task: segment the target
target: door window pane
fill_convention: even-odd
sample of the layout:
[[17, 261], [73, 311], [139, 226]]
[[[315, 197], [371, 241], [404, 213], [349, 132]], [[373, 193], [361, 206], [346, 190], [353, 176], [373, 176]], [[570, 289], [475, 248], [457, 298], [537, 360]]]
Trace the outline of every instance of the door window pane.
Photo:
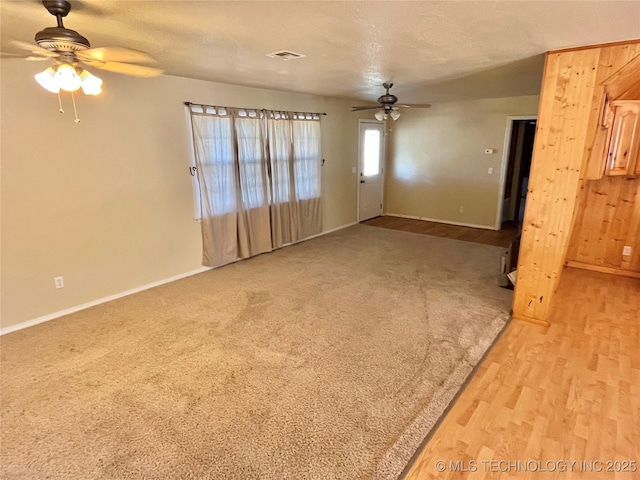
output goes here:
[[365, 130], [364, 135], [363, 164], [363, 176], [372, 176], [380, 174], [380, 130]]

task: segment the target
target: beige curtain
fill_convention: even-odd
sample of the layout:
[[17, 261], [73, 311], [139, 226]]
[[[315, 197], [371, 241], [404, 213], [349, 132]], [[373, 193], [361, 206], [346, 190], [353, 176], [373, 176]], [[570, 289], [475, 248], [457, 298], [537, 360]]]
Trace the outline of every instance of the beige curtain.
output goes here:
[[271, 187], [272, 191], [271, 214], [272, 242], [274, 248], [320, 233], [322, 229], [321, 190], [321, 132], [319, 115], [267, 111], [269, 153], [271, 172]]
[[295, 194], [293, 163], [293, 145], [291, 121], [287, 114], [282, 112], [268, 112], [268, 139], [271, 173], [271, 232], [273, 248], [279, 248], [285, 244], [292, 243], [298, 240], [298, 212]]
[[292, 125], [294, 172], [294, 182], [296, 187], [298, 234], [301, 239], [318, 234], [322, 231], [321, 190], [321, 165], [320, 122], [318, 118], [303, 114], [297, 114], [293, 116]]
[[250, 116], [249, 112], [239, 111], [234, 114], [234, 120], [237, 148], [238, 172], [239, 185], [238, 192], [238, 202], [240, 206], [238, 210], [238, 258], [245, 258], [272, 250], [270, 222], [266, 152], [266, 147], [261, 120], [258, 112], [250, 112], [255, 116]]
[[322, 232], [320, 169], [320, 115], [269, 111], [262, 111], [190, 105], [200, 197], [203, 244], [203, 265], [218, 266], [268, 251]]
[[237, 240], [238, 220], [237, 190], [238, 174], [234, 160], [236, 156], [232, 133], [233, 129], [233, 119], [228, 115], [223, 115], [214, 110], [207, 113], [205, 109], [198, 112], [191, 108], [191, 117], [200, 196], [201, 221], [203, 244], [203, 264], [209, 266], [223, 265], [238, 260], [238, 244]]

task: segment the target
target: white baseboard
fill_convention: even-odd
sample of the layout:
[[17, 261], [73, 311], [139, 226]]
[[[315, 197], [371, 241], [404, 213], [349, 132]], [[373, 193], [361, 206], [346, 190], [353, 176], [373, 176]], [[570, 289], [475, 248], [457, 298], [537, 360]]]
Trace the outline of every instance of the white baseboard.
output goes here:
[[489, 230], [496, 230], [495, 225], [482, 225], [451, 221], [417, 216], [407, 215], [392, 213], [383, 213], [383, 216], [391, 216], [412, 219], [447, 224], [468, 227], [484, 229]]
[[[36, 318], [7, 327], [0, 329], [0, 336], [20, 330], [64, 316], [101, 304], [143, 291], [168, 283], [207, 271], [213, 268], [204, 266], [197, 269], [167, 278], [105, 297]], [[318, 237], [349, 227], [359, 222], [353, 222], [348, 224], [331, 229], [312, 236], [300, 241], [306, 241]]]
[[181, 279], [210, 270], [212, 267], [200, 267], [200, 268], [141, 286], [79, 305], [49, 314], [4, 328], [0, 329], [0, 336], [42, 323], [98, 305], [130, 295]]
[[354, 225], [356, 225], [360, 222], [351, 222], [353, 223], [346, 224], [329, 230], [325, 231], [319, 233], [298, 241], [293, 243], [297, 243], [305, 241], [325, 235], [333, 232], [347, 228]]
[[[285, 243], [280, 247], [278, 249], [293, 245], [326, 235], [333, 232], [344, 229], [354, 225], [358, 224], [358, 222], [354, 222], [347, 224], [325, 231], [319, 233], [296, 241], [295, 242]], [[237, 261], [242, 260], [241, 258]]]

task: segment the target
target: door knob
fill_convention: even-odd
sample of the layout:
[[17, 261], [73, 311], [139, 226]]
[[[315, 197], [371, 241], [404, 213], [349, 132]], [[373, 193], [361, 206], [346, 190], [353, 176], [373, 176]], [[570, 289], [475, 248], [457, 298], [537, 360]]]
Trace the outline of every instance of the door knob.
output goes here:
[[360, 180], [360, 183], [365, 183], [365, 181], [364, 180]]

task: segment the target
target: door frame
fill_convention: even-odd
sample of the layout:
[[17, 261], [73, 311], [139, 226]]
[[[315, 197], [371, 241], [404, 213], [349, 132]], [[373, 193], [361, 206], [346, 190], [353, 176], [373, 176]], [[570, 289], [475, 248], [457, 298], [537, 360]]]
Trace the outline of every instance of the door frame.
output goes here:
[[358, 119], [358, 152], [356, 173], [357, 189], [357, 223], [360, 223], [360, 197], [361, 161], [361, 129], [363, 124], [370, 124], [383, 125], [383, 136], [381, 148], [381, 162], [380, 166], [381, 170], [381, 200], [382, 206], [381, 211], [381, 215], [383, 215], [384, 209], [384, 191], [386, 176], [386, 164], [387, 142], [387, 125], [386, 121], [380, 121], [373, 119]]
[[[537, 120], [539, 115], [535, 115], [511, 115], [507, 116], [507, 122], [503, 148], [502, 161], [500, 171], [500, 175], [496, 218], [494, 228], [497, 231], [501, 229], [504, 200], [503, 198], [505, 189], [506, 177], [507, 170], [509, 159], [511, 136], [513, 132], [513, 122], [520, 120]], [[537, 124], [536, 126], [536, 134], [537, 132]], [[534, 146], [535, 144], [535, 137], [534, 139]]]

